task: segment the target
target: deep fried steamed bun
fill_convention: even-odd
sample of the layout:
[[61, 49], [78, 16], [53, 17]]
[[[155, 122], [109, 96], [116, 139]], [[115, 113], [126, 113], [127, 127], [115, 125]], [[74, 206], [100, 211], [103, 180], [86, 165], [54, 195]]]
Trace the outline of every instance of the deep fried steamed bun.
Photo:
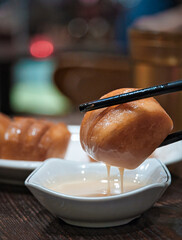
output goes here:
[[[87, 112], [82, 121], [80, 132], [80, 138], [83, 149], [95, 160], [104, 162], [110, 165], [129, 169], [133, 169], [139, 166], [162, 142], [171, 131], [173, 127], [173, 122], [166, 112], [154, 98], [148, 98], [127, 103]], [[102, 98], [106, 98], [111, 96], [133, 91], [138, 89], [128, 88], [126, 88], [113, 91], [103, 96]]]

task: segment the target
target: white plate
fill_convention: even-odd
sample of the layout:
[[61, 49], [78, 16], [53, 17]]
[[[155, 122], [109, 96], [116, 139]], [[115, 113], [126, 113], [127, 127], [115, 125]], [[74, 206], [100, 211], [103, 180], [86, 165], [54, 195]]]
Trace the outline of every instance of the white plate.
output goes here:
[[[43, 162], [28, 161], [6, 160], [0, 159], [0, 181], [3, 182], [7, 182], [17, 184], [23, 184], [23, 183], [26, 178], [36, 167], [41, 166], [39, 165]], [[89, 162], [89, 159], [85, 152], [82, 149], [79, 140], [79, 133], [80, 127], [78, 126], [68, 126], [69, 129], [72, 134], [71, 136], [71, 140], [69, 144], [65, 158], [67, 160], [87, 162]], [[155, 151], [153, 156], [156, 158], [160, 159], [161, 161], [167, 165], [170, 164], [177, 162], [181, 160], [182, 160], [182, 141], [176, 143], [160, 148]]]
[[155, 151], [153, 154], [154, 157], [162, 161], [165, 165], [169, 165], [175, 163], [176, 163], [182, 160], [182, 141], [178, 141], [178, 142], [171, 144], [165, 146], [157, 149]]
[[[85, 227], [108, 227], [121, 225], [125, 224], [138, 217], [145, 211], [147, 210], [159, 199], [171, 182], [171, 177], [169, 172], [163, 163], [156, 159], [152, 158], [146, 160], [137, 168], [133, 170], [126, 170], [124, 173], [124, 190], [127, 182], [134, 185], [141, 184], [140, 188], [130, 191], [111, 196], [97, 197], [85, 197], [68, 195], [50, 189], [50, 186], [55, 185], [68, 184], [74, 181], [83, 182], [85, 187], [88, 182], [93, 180], [97, 182], [107, 182], [107, 173], [106, 166], [101, 163], [76, 163], [72, 161], [66, 161], [59, 159], [51, 159], [47, 160], [26, 179], [25, 184], [42, 205], [54, 215], [60, 218], [66, 222], [73, 225]], [[120, 182], [120, 177], [118, 168], [112, 166], [110, 174], [112, 186], [116, 185], [116, 181]], [[107, 185], [102, 188], [107, 189]], [[98, 185], [94, 182], [96, 187]]]

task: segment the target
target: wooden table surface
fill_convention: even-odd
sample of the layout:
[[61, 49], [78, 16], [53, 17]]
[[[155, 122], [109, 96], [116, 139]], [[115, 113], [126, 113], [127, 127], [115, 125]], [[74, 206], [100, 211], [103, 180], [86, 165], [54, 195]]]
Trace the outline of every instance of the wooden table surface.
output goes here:
[[182, 179], [172, 176], [172, 183], [160, 200], [149, 210], [143, 214], [140, 218], [133, 221], [129, 224], [117, 227], [94, 229], [71, 226], [56, 218], [40, 205], [30, 192], [23, 186], [17, 186], [4, 184], [0, 184], [0, 240], [45, 240], [49, 239], [58, 240], [82, 240], [87, 239], [92, 240], [105, 240], [109, 239], [116, 240], [122, 239], [126, 240], [141, 239], [162, 239], [166, 240], [171, 239], [182, 239]]

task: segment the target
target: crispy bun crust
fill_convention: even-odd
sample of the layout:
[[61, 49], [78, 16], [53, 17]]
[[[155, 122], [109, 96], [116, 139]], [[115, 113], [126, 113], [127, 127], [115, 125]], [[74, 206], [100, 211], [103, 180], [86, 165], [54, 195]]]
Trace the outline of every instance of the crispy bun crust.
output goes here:
[[[98, 161], [101, 161], [113, 166], [122, 167], [129, 169], [133, 169], [139, 166], [161, 143], [171, 131], [173, 127], [173, 122], [166, 112], [154, 98], [148, 98], [127, 103], [87, 112], [82, 121], [80, 132], [80, 139], [82, 147], [89, 155], [89, 156]], [[111, 96], [133, 91], [138, 89], [130, 88], [126, 88], [113, 91], [103, 96], [102, 98], [106, 98]]]

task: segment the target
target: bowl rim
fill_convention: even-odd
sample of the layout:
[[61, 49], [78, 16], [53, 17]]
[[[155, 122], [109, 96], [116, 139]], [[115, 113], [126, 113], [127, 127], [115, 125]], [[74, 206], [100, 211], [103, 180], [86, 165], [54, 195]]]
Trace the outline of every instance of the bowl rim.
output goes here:
[[[167, 188], [171, 183], [171, 176], [169, 171], [165, 165], [159, 159], [155, 158], [149, 158], [147, 159], [152, 159], [158, 162], [164, 171], [166, 175], [166, 181], [159, 183], [153, 183], [134, 190], [124, 193], [110, 196], [96, 197], [87, 197], [68, 195], [64, 194], [47, 188], [39, 184], [33, 183], [30, 182], [32, 177], [42, 168], [49, 162], [52, 161], [65, 161], [64, 159], [52, 158], [48, 159], [47, 159], [30, 174], [26, 179], [24, 183], [26, 187], [34, 188], [47, 194], [59, 198], [63, 198], [69, 200], [79, 201], [90, 202], [95, 202], [93, 201], [100, 202], [113, 200], [117, 200], [117, 199], [130, 197], [153, 188]], [[73, 161], [69, 161], [68, 164], [79, 164], [74, 161]], [[80, 161], [80, 164], [90, 164], [88, 163], [81, 163]], [[89, 163], [92, 164], [98, 164], [96, 163]]]

